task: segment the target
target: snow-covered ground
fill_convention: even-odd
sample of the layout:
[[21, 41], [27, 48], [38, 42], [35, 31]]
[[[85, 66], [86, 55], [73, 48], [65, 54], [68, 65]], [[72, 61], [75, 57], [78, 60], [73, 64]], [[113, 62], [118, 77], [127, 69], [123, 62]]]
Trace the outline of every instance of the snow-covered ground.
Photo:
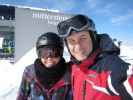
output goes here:
[[[19, 86], [21, 81], [22, 75], [23, 72], [25, 67], [31, 64], [35, 60], [37, 56], [36, 55], [35, 48], [34, 48], [31, 50], [26, 54], [17, 62], [13, 64], [9, 63], [8, 61], [4, 61], [0, 60], [0, 100], [15, 100]], [[121, 58], [133, 64], [133, 47], [125, 46], [121, 46], [121, 55], [119, 56], [123, 57]], [[67, 61], [69, 60], [69, 55], [67, 55], [66, 50], [65, 48], [65, 52], [64, 55]]]
[[121, 52], [120, 56], [123, 60], [132, 64], [133, 66], [133, 46], [131, 46], [121, 45]]
[[21, 81], [22, 75], [25, 67], [29, 65], [34, 61], [36, 57], [36, 53], [34, 48], [31, 50], [26, 54], [17, 62], [13, 64], [8, 61], [0, 60], [0, 100], [15, 100], [17, 93], [18, 88]]

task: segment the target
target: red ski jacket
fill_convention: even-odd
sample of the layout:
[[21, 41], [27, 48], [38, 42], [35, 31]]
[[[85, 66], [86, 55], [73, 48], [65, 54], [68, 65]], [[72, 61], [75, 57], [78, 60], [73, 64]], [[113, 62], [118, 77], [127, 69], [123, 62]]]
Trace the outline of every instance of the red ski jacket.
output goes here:
[[[72, 64], [72, 77], [71, 75], [72, 82], [73, 96], [74, 100], [133, 100], [133, 75], [132, 68], [129, 64], [125, 62], [119, 57], [117, 52], [115, 52], [119, 49], [111, 46], [114, 46], [113, 42], [112, 44], [108, 44], [111, 45], [107, 48], [108, 45], [107, 45], [102, 44], [100, 49], [95, 52], [80, 64]], [[108, 43], [106, 39], [107, 38], [108, 40], [108, 37], [103, 37], [103, 38], [100, 42], [104, 43]], [[111, 40], [108, 42], [111, 43]]]

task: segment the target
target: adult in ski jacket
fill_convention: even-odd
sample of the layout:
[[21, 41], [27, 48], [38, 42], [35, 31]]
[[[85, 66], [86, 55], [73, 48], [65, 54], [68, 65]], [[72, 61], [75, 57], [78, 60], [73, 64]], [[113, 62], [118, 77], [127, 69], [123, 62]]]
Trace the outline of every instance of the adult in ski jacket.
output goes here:
[[47, 32], [47, 33], [42, 34], [38, 39], [36, 43], [36, 48], [38, 57], [34, 62], [33, 64], [25, 68], [23, 75], [22, 80], [18, 94], [17, 99], [18, 100], [72, 100], [72, 95], [70, 81], [70, 73], [69, 67], [62, 56], [63, 56], [63, 43], [61, 38], [55, 33], [51, 32]]
[[132, 68], [129, 63], [124, 62], [119, 56], [120, 50], [112, 41], [110, 37], [106, 34], [97, 34], [94, 23], [91, 19], [84, 15], [75, 15], [73, 17], [59, 23], [57, 27], [58, 29], [59, 34], [64, 40], [71, 56], [72, 71], [71, 78], [72, 82], [73, 98], [75, 100], [133, 100], [133, 73]]

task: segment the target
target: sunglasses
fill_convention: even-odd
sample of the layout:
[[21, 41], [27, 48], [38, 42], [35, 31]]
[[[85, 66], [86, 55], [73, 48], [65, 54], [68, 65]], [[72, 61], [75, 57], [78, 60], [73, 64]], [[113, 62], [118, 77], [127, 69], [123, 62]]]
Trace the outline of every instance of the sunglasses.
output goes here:
[[60, 57], [60, 50], [58, 48], [54, 48], [44, 47], [45, 48], [41, 48], [40, 52], [41, 58], [55, 58]]
[[76, 16], [75, 16], [71, 18], [66, 20], [59, 23], [57, 27], [60, 37], [65, 37], [69, 36], [72, 30], [79, 32], [82, 31], [88, 31], [88, 30], [92, 31], [96, 31], [95, 26], [95, 25], [92, 20], [87, 17], [83, 15], [78, 15]]

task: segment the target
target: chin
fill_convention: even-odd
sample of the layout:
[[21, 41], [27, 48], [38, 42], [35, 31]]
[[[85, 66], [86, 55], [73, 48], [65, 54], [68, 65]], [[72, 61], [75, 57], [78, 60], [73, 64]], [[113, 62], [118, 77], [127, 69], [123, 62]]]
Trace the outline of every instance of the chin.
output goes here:
[[85, 57], [80, 57], [76, 60], [82, 61], [86, 59], [87, 59], [86, 55]]
[[50, 68], [54, 65], [52, 64], [51, 64], [44, 65], [48, 68]]

